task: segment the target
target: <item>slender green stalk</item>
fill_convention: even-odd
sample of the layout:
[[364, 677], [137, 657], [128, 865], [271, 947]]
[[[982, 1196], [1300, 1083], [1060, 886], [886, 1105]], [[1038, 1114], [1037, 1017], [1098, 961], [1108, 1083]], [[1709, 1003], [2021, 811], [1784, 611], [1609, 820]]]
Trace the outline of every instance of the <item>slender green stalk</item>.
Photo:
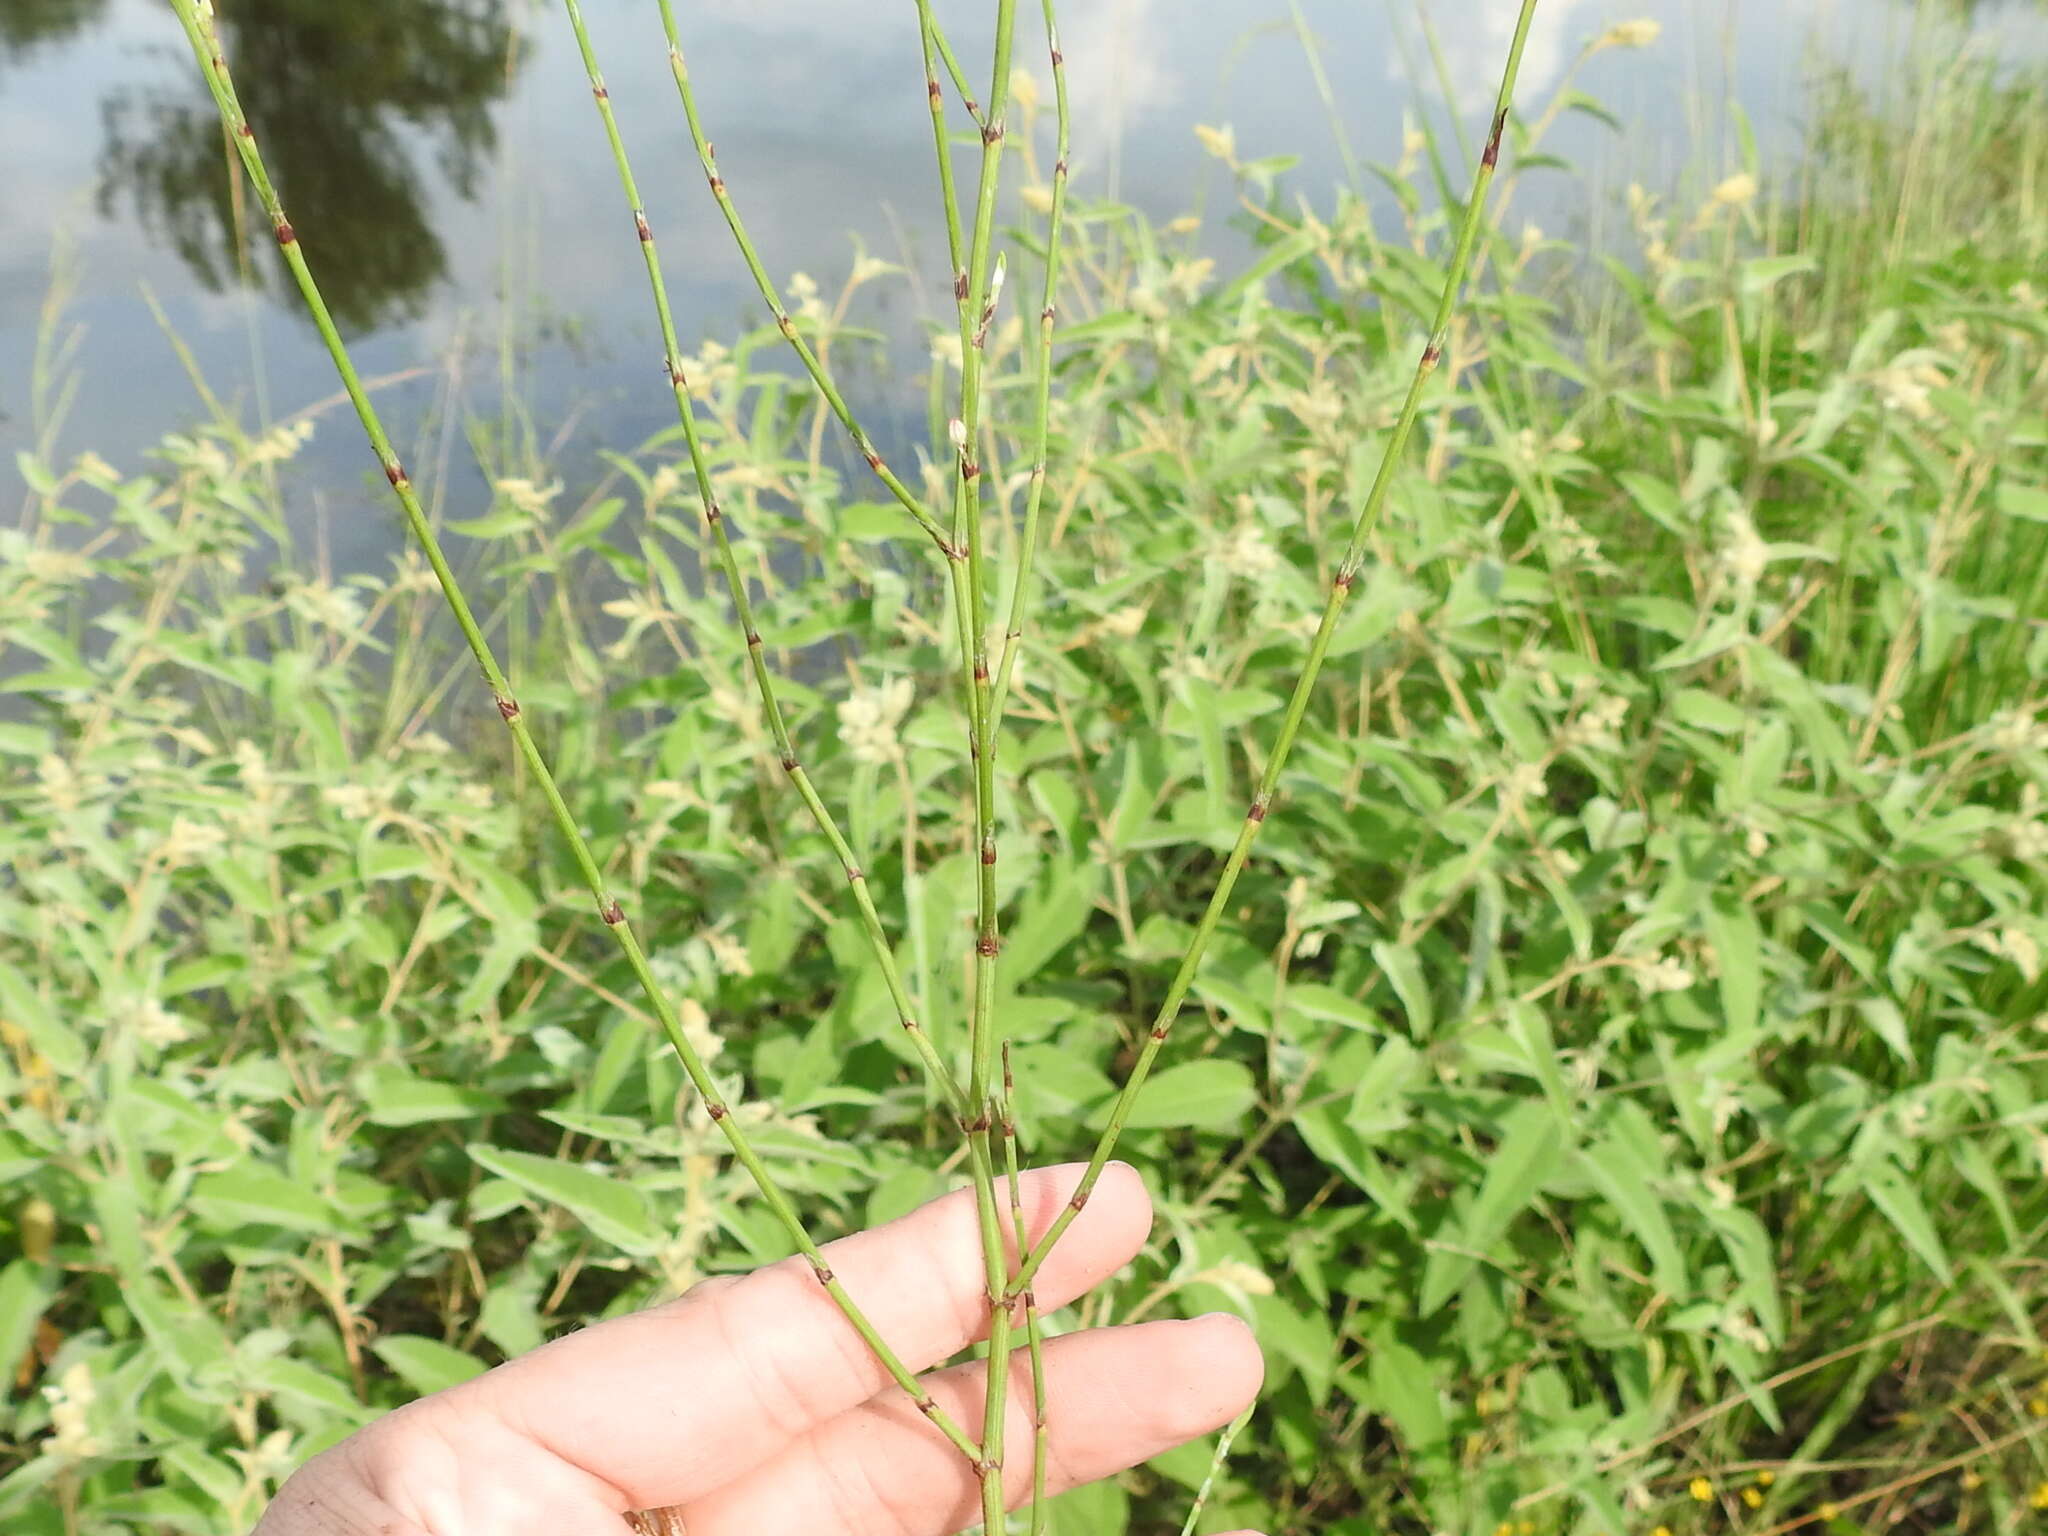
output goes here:
[[958, 59], [946, 35], [929, 9], [928, 0], [920, 0], [921, 17], [970, 118], [981, 128], [986, 127], [986, 121]]
[[1236, 1437], [1248, 1423], [1257, 1405], [1255, 1398], [1220, 1433], [1211, 1466], [1199, 1488], [1179, 1536], [1194, 1536], [1194, 1532], [1228, 1457], [1230, 1449]]
[[[1043, 1335], [1034, 1293], [1027, 1288], [1020, 1297], [1025, 1320], [1033, 1397], [1033, 1466], [1028, 1507], [1030, 1536], [1042, 1536], [1047, 1510], [1047, 1486], [1049, 1455], [1049, 1422], [1047, 1393], [1043, 1359]], [[1017, 1136], [1013, 1108], [1014, 1084], [1009, 1043], [1006, 1039], [1002, 1047], [1003, 1090], [1001, 1128], [1013, 1230], [1020, 1259], [1028, 1247], [1028, 1230], [1022, 1203]]]
[[752, 276], [783, 335], [793, 347], [819, 391], [852, 440], [853, 446], [888, 490], [948, 557], [954, 556], [954, 549], [940, 524], [883, 459], [782, 302], [776, 286], [759, 257], [717, 167], [714, 147], [703, 130], [674, 16], [672, 0], [658, 0], [668, 47], [670, 64], [695, 148], [710, 186]]
[[1488, 191], [1496, 170], [1514, 86], [1538, 0], [1522, 0], [1488, 138], [1465, 209], [1429, 335], [1370, 491], [1358, 514], [1319, 623], [1255, 793], [1215, 889], [1153, 1021], [1149, 1035], [1113, 1107], [1108, 1125], [1069, 1204], [1021, 1265], [1012, 1282], [1012, 1296], [1021, 1292], [1086, 1202], [1116, 1146], [1136, 1098], [1163, 1047], [1268, 811], [1330, 646], [1340, 614], [1354, 587], [1366, 544], [1377, 525], [1419, 413], [1425, 388], [1441, 359], [1455, 309], [1484, 219]]
[[[967, 282], [963, 263], [963, 240], [951, 154], [945, 123], [944, 98], [936, 71], [935, 50], [940, 49], [938, 29], [929, 0], [918, 0], [920, 35], [926, 79], [927, 95], [933, 126], [936, 157], [948, 246], [949, 272], [952, 276], [956, 305], [960, 309], [963, 353], [966, 339], [965, 310]], [[942, 377], [943, 369], [934, 369], [934, 379]]]
[[639, 237], [663, 339], [667, 369], [705, 517], [745, 639], [748, 661], [781, 765], [842, 867], [900, 1023], [932, 1079], [957, 1114], [968, 1113], [963, 1090], [915, 1015], [864, 875], [851, 847], [798, 758], [767, 664], [764, 647], [701, 444], [659, 257], [588, 32], [575, 0], [567, 0], [567, 8]]
[[1041, 0], [1056, 103], [1057, 136], [1045, 261], [1045, 280], [1040, 311], [1032, 464], [1025, 516], [1019, 543], [1019, 561], [990, 707], [991, 754], [999, 737], [1007, 694], [1025, 630], [1030, 600], [1047, 466], [1053, 342], [1062, 247], [1064, 205], [1069, 177], [1070, 109], [1063, 53], [1057, 29], [1053, 0]]
[[[972, 560], [963, 571], [958, 521], [950, 542], [925, 510], [884, 464], [831, 379], [786, 312], [716, 164], [714, 146], [703, 128], [670, 0], [658, 0], [677, 92], [707, 181], [754, 280], [813, 381], [876, 473], [935, 539], [948, 558], [956, 611], [964, 626], [974, 606], [967, 589], [973, 585]], [[1006, 1402], [1009, 1343], [1009, 1310], [992, 1304], [1007, 1289], [1008, 1271], [989, 1135], [993, 1116], [984, 1087], [971, 1084], [964, 1097], [955, 1096], [956, 1113], [967, 1135], [992, 1313], [989, 1350], [990, 1393], [981, 1448], [970, 1456], [982, 1480], [985, 1517], [993, 1509], [998, 1531], [1002, 1514], [1002, 1409]], [[567, 2], [631, 201], [640, 207], [587, 35], [573, 0]], [[985, 704], [970, 681], [967, 698], [971, 757], [984, 764]], [[985, 818], [977, 814], [977, 839], [982, 849], [988, 902], [978, 933], [993, 933], [993, 881], [988, 859], [993, 846]], [[992, 949], [977, 938], [977, 1020], [985, 1019], [993, 988], [981, 972], [993, 963]], [[928, 74], [928, 94], [933, 97], [937, 140], [943, 160], [945, 147], [942, 105]], [[885, 970], [895, 969], [876, 921], [870, 935]], [[909, 1000], [898, 981], [891, 989], [900, 1017], [909, 1028]], [[685, 404], [684, 421], [701, 481], [705, 475]], [[638, 227], [659, 287], [650, 238], [642, 218]], [[673, 359], [674, 343], [665, 301], [658, 301]], [[986, 795], [976, 799], [993, 818], [992, 774]], [[865, 897], [864, 880], [852, 866], [850, 850], [842, 858]], [[759, 644], [749, 620], [747, 634], [758, 664]], [[963, 626], [963, 661], [974, 656]], [[937, 35], [935, 21], [926, 32], [927, 51]], [[795, 755], [777, 738], [786, 766]], [[949, 221], [949, 231], [958, 231], [956, 210]], [[970, 1029], [970, 1050], [982, 1035]], [[712, 505], [707, 481], [706, 506]]]
[[[991, 257], [1005, 135], [1016, 0], [998, 0], [987, 117], [982, 127], [983, 150], [967, 267], [967, 292], [961, 320], [973, 332], [963, 340], [954, 546], [965, 548], [970, 682], [970, 739], [974, 786], [974, 831], [979, 853], [974, 979], [970, 1032], [969, 1098], [980, 1108], [974, 1135], [985, 1142], [996, 1112], [989, 1090], [996, 1059], [996, 1027], [993, 1014], [999, 936], [995, 873], [997, 857], [991, 681], [987, 643], [986, 580], [980, 498], [982, 379], [986, 340], [999, 303], [1004, 263]], [[998, 1536], [1006, 1524], [1003, 1473], [1011, 1325], [1008, 1258], [999, 1240], [985, 1253], [991, 1308], [981, 1469], [984, 1526], [988, 1536]], [[991, 1209], [996, 1196], [992, 1182], [977, 1189]]]
[[887, 1345], [834, 1275], [793, 1207], [746, 1136], [655, 977], [619, 900], [609, 893], [599, 867], [536, 742], [524, 714], [439, 545], [439, 541], [353, 365], [267, 171], [251, 127], [240, 106], [206, 0], [171, 1], [292, 274], [412, 532], [419, 542], [454, 616], [491, 689], [497, 711], [510, 730], [524, 764], [542, 792], [607, 928], [612, 932], [686, 1072], [740, 1162], [818, 1280], [888, 1372], [947, 1438], [971, 1456], [976, 1448]]

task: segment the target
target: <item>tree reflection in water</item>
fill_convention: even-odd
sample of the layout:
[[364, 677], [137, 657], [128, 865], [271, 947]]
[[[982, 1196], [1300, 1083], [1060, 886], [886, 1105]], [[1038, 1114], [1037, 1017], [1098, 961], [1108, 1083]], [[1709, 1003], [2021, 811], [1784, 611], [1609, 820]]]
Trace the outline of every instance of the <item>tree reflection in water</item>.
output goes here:
[[[248, 113], [295, 224], [317, 255], [321, 283], [339, 323], [358, 332], [418, 317], [448, 263], [431, 221], [426, 167], [432, 163], [460, 197], [471, 197], [494, 141], [491, 110], [512, 82], [520, 53], [504, 0], [216, 0], [225, 41]], [[251, 258], [272, 235], [232, 169], [213, 104], [201, 85], [124, 90], [103, 103], [105, 138], [99, 191], [103, 212], [125, 200], [210, 288], [277, 280], [273, 263]], [[104, 19], [105, 0], [0, 0], [0, 46], [17, 55]]]

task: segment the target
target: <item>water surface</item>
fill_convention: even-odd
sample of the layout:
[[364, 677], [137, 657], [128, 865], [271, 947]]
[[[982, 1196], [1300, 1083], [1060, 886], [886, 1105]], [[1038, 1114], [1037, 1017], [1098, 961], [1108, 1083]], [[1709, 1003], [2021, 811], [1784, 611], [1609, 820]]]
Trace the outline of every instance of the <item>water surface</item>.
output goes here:
[[[634, 443], [669, 419], [639, 257], [577, 56], [558, 6], [531, 0], [220, 0], [238, 83], [312, 260], [368, 374], [417, 374], [382, 395], [399, 429], [424, 423], [456, 368], [467, 408], [492, 412], [502, 336], [523, 342], [515, 387], [550, 433], [565, 423], [577, 450]], [[233, 197], [218, 126], [166, 0], [0, 0], [0, 455], [38, 441], [37, 356], [68, 336], [63, 367], [80, 385], [54, 443], [59, 458], [91, 447], [127, 470], [200, 407], [150, 303], [187, 344], [214, 391], [255, 422], [332, 394], [333, 377], [316, 337], [282, 287], [267, 233]], [[1221, 244], [1227, 189], [1191, 129], [1229, 122], [1244, 155], [1299, 154], [1291, 185], [1320, 199], [1360, 161], [1391, 161], [1414, 114], [1476, 130], [1516, 9], [1510, 0], [1091, 0], [1067, 0], [1062, 27], [1074, 98], [1076, 184], [1164, 216], [1205, 204]], [[774, 271], [812, 273], [830, 291], [862, 248], [912, 268], [914, 282], [883, 285], [868, 318], [899, 338], [908, 357], [946, 297], [913, 6], [851, 0], [695, 0], [680, 7], [694, 77], [728, 178]], [[1878, 88], [1931, 47], [2048, 52], [2048, 11], [2027, 0], [1544, 0], [1525, 68], [1524, 101], [1543, 97], [1586, 41], [1621, 19], [1660, 21], [1656, 44], [1594, 57], [1581, 82], [1629, 124], [1625, 136], [1574, 116], [1552, 144], [1595, 172], [1592, 181], [1538, 177], [1521, 212], [1555, 231], [1590, 225], [1614, 186], [1734, 167], [1733, 103], [1773, 157], [1796, 151], [1816, 60], [1844, 60]], [[670, 80], [653, 0], [584, 0], [669, 272], [686, 346], [754, 321], [758, 302], [698, 174]], [[351, 423], [330, 415], [311, 452], [312, 478], [354, 501], [366, 460]], [[941, 8], [971, 69], [986, 73], [987, 5], [951, 0]], [[1043, 41], [1023, 25], [1018, 58], [1044, 81]], [[1312, 35], [1335, 105], [1325, 107], [1301, 39]], [[913, 419], [917, 405], [872, 386], [879, 412]]]

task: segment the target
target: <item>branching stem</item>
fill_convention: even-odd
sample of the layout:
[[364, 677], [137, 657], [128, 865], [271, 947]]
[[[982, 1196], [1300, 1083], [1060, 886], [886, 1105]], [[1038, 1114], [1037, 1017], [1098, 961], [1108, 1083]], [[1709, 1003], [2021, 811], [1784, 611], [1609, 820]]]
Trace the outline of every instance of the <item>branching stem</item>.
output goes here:
[[608, 891], [598, 864], [548, 766], [510, 684], [469, 605], [417, 495], [364, 388], [270, 178], [253, 131], [242, 109], [205, 0], [170, 0], [247, 174], [272, 226], [278, 245], [403, 513], [490, 688], [498, 715], [510, 730], [523, 763], [539, 787], [590, 893], [600, 918], [613, 935], [691, 1081], [740, 1162], [818, 1280], [887, 1371], [947, 1438], [971, 1456], [977, 1449], [888, 1346], [833, 1273], [790, 1202], [751, 1143], [656, 978], [619, 900]]
[[1328, 598], [1251, 803], [1190, 944], [1155, 1015], [1148, 1036], [1117, 1099], [1072, 1202], [1023, 1261], [1012, 1282], [1011, 1297], [1020, 1295], [1080, 1210], [1113, 1153], [1135, 1102], [1168, 1036], [1269, 809], [1329, 649], [1339, 617], [1357, 579], [1365, 548], [1377, 525], [1418, 416], [1427, 383], [1441, 360], [1455, 309], [1483, 222], [1489, 188], [1496, 170], [1516, 78], [1538, 0], [1522, 1], [1486, 144], [1463, 215], [1431, 328], [1381, 463], [1332, 580]]

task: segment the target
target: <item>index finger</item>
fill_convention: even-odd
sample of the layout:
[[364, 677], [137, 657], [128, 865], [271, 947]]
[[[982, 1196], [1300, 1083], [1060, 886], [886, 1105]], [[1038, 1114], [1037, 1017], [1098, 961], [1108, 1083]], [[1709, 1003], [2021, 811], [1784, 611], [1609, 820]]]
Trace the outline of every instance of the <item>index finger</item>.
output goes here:
[[[731, 1284], [570, 1335], [446, 1393], [450, 1406], [484, 1410], [550, 1454], [617, 1490], [628, 1509], [687, 1502], [768, 1459], [795, 1436], [868, 1400], [891, 1380], [800, 1257], [769, 1266]], [[942, 1362], [986, 1332], [989, 1304], [973, 1190], [956, 1191], [894, 1222], [826, 1245], [827, 1263], [883, 1338], [914, 1371]], [[1051, 1311], [1087, 1291], [1135, 1256], [1151, 1226], [1150, 1200], [1129, 1166], [1112, 1163], [1033, 1284], [1041, 1306]], [[1073, 1164], [1028, 1173], [1021, 1188], [1027, 1231], [1035, 1242], [1070, 1202], [1085, 1166]]]

